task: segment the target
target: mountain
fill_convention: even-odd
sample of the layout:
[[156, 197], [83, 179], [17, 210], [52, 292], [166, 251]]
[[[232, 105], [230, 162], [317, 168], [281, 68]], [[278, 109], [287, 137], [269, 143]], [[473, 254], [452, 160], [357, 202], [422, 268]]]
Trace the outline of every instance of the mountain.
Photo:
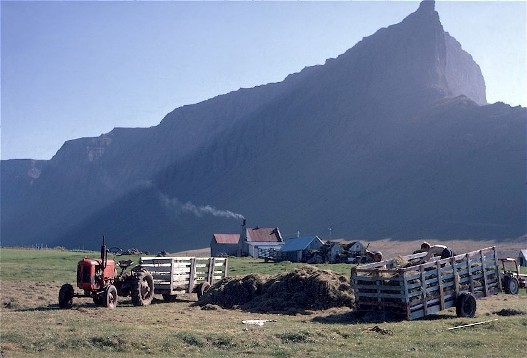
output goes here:
[[[501, 103], [487, 104], [484, 80], [478, 65], [452, 36], [444, 31], [433, 1], [423, 1], [416, 11], [397, 24], [379, 30], [338, 57], [288, 76], [284, 81], [229, 93], [197, 104], [181, 107], [168, 114], [157, 127], [145, 128], [118, 128], [97, 138], [84, 138], [67, 142], [48, 162], [2, 161], [2, 245], [43, 243], [71, 247], [96, 248], [103, 233], [113, 245], [173, 251], [207, 246], [214, 232], [238, 232], [242, 213], [249, 225], [278, 226], [285, 235], [299, 231], [326, 237], [330, 227], [334, 236], [367, 240], [391, 237], [401, 240], [423, 237], [440, 238], [504, 239], [521, 236], [526, 233], [525, 158], [526, 109]], [[34, 166], [40, 175], [28, 176]]]

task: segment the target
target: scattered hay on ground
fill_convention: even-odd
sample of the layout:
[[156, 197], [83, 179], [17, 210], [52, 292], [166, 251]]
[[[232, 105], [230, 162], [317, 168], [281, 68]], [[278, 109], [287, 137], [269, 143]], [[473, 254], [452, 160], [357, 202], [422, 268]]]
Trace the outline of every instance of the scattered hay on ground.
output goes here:
[[388, 329], [384, 329], [378, 326], [376, 326], [372, 327], [369, 331], [379, 333], [383, 335], [393, 335], [393, 331]]
[[232, 277], [226, 278], [212, 286], [198, 302], [200, 306], [211, 305], [217, 305], [223, 308], [238, 308], [252, 312], [285, 313], [300, 313], [312, 310], [322, 310], [334, 307], [340, 307], [344, 306], [351, 307], [354, 301], [348, 278], [329, 270], [322, 270], [313, 266], [305, 265], [289, 273], [270, 276], [254, 274], [242, 277]]

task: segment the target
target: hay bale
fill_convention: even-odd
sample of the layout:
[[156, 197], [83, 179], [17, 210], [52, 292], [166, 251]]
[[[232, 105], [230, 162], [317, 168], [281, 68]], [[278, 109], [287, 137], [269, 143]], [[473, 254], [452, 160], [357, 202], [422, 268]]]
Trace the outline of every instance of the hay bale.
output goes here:
[[297, 313], [309, 310], [319, 310], [344, 306], [351, 307], [354, 301], [353, 296], [348, 278], [329, 270], [322, 270], [313, 266], [305, 265], [289, 273], [280, 274], [271, 276], [251, 275], [243, 277], [233, 277], [225, 279], [212, 286], [198, 302], [200, 306], [212, 304], [225, 308], [233, 308], [238, 307], [245, 310], [256, 312], [266, 312]]
[[218, 282], [208, 289], [198, 302], [199, 306], [204, 306], [208, 304], [217, 305], [223, 308], [232, 308], [237, 306], [241, 306], [252, 300], [256, 296], [261, 294], [262, 287], [267, 277], [257, 274], [252, 274], [244, 277], [235, 276], [225, 278]]

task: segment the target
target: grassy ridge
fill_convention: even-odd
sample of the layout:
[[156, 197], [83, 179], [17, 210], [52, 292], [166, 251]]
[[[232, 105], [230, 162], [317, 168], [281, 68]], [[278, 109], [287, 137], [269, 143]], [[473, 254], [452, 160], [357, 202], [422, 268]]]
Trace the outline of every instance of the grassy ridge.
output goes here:
[[[527, 309], [527, 297], [523, 288], [521, 296], [501, 295], [478, 300], [478, 312], [473, 319], [459, 319], [451, 309], [423, 320], [394, 322], [359, 322], [347, 307], [292, 316], [218, 309], [204, 310], [192, 305], [195, 295], [182, 296], [178, 302], [166, 303], [159, 299], [147, 307], [134, 307], [127, 298], [121, 298], [115, 311], [97, 307], [89, 299], [76, 299], [72, 310], [58, 310], [56, 303], [58, 290], [63, 281], [74, 282], [76, 262], [85, 256], [97, 257], [98, 253], [44, 250], [26, 250], [0, 249], [1, 308], [0, 347], [3, 357], [69, 357], [73, 356], [98, 357], [102, 354], [109, 354], [115, 357], [130, 357], [151, 355], [163, 357], [248, 357], [351, 357], [433, 357], [437, 356], [454, 357], [523, 357], [525, 353], [525, 335], [527, 331], [527, 315], [516, 314]], [[291, 270], [298, 264], [286, 263], [266, 264], [254, 259], [230, 259], [230, 272], [233, 276], [251, 273], [272, 274]], [[244, 325], [242, 319], [275, 319], [262, 326]], [[349, 277], [349, 264], [327, 266]], [[452, 330], [447, 328], [484, 321], [491, 321], [480, 325]]]

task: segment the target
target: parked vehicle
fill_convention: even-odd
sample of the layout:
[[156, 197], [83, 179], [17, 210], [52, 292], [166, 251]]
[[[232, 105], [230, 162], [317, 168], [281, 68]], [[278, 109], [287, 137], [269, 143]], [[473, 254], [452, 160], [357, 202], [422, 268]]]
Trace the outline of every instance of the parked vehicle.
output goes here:
[[521, 275], [520, 270], [519, 264], [517, 260], [513, 258], [501, 258], [498, 260], [502, 263], [501, 282], [502, 286], [505, 293], [510, 294], [518, 294], [520, 288], [527, 288], [527, 275]]
[[117, 262], [122, 271], [117, 275], [114, 260], [107, 257], [108, 252], [118, 253], [114, 250], [107, 250], [103, 236], [103, 242], [101, 248], [101, 255], [100, 259], [85, 258], [79, 261], [77, 265], [77, 286], [83, 292], [76, 292], [71, 284], [67, 283], [60, 288], [58, 299], [59, 307], [64, 309], [73, 307], [73, 297], [87, 297], [92, 298], [95, 304], [113, 309], [117, 304], [117, 300], [118, 296], [131, 296], [132, 302], [135, 306], [145, 306], [150, 304], [153, 298], [154, 292], [154, 281], [152, 275], [146, 270], [139, 265], [131, 268], [130, 270], [126, 271], [133, 264], [133, 260], [124, 260]]
[[476, 312], [476, 299], [497, 294], [501, 288], [498, 261], [495, 247], [491, 247], [445, 259], [433, 258], [428, 262], [419, 264], [420, 260], [427, 253], [419, 253], [379, 262], [356, 266], [352, 270], [352, 283], [355, 295], [356, 312], [359, 315], [374, 311], [384, 311], [397, 316], [411, 320], [423, 317], [455, 306], [457, 317], [473, 317]]
[[140, 263], [142, 268], [147, 270], [153, 275], [155, 289], [153, 293], [162, 295], [164, 300], [169, 301], [175, 300], [179, 294], [192, 293], [196, 293], [199, 299], [211, 285], [227, 276], [228, 268], [228, 258], [210, 257], [201, 258], [199, 257], [141, 257]]

